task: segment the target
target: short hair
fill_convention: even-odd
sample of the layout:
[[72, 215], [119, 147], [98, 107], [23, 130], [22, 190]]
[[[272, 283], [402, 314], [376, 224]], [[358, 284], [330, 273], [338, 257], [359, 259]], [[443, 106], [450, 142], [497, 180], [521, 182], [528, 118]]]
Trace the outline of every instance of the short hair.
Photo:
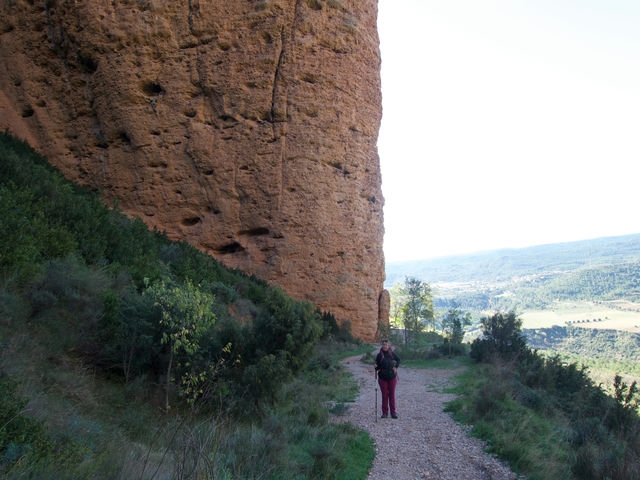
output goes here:
[[389, 340], [387, 339], [383, 339], [381, 342], [381, 344], [388, 344], [389, 342]]

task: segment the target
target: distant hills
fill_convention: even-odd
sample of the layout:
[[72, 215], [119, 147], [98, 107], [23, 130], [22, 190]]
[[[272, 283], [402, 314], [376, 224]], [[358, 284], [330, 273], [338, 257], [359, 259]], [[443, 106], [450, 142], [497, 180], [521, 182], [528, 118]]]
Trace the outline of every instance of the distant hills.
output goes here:
[[431, 285], [436, 309], [442, 312], [455, 305], [471, 313], [474, 319], [478, 320], [489, 312], [514, 310], [523, 318], [526, 329], [559, 325], [579, 324], [593, 328], [623, 330], [640, 332], [640, 234], [629, 235], [514, 249], [505, 249], [409, 262], [388, 263], [386, 267], [387, 279], [384, 285], [389, 289], [397, 283], [403, 283], [406, 276], [417, 278]]
[[549, 273], [567, 272], [592, 267], [640, 262], [640, 233], [622, 236], [608, 237], [572, 242], [551, 244], [515, 249], [504, 249], [415, 261], [389, 262], [386, 266], [386, 288], [403, 281], [405, 277], [415, 277], [432, 284], [446, 282], [465, 283], [469, 282], [490, 283], [510, 281], [518, 278]]

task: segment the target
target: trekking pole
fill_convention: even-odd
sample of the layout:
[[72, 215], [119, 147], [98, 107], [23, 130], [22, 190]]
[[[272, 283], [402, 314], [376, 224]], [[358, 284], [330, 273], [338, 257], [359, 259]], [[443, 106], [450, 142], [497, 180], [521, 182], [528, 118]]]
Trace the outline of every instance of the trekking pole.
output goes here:
[[375, 422], [377, 423], [378, 416], [377, 405], [377, 398], [378, 384], [377, 379], [378, 373], [376, 369], [374, 374], [375, 382], [375, 387], [374, 385], [375, 391], [375, 408], [374, 412]]

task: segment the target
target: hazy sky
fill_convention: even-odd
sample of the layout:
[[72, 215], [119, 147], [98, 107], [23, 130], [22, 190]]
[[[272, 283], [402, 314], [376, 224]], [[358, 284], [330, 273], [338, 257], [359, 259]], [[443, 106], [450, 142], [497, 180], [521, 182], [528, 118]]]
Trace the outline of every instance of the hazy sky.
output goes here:
[[387, 261], [425, 258], [505, 247], [516, 247], [640, 232], [640, 0], [379, 0], [378, 24], [382, 59], [383, 119], [378, 142], [385, 200], [385, 255]]

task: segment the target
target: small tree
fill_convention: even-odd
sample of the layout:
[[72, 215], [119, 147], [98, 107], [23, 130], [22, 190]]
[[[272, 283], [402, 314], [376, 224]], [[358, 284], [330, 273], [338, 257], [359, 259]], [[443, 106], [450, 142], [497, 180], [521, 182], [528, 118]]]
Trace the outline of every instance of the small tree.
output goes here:
[[521, 331], [522, 321], [513, 310], [507, 313], [497, 312], [491, 317], [482, 318], [483, 333], [482, 337], [475, 339], [471, 346], [471, 357], [477, 361], [485, 361], [496, 355], [502, 358], [509, 359], [517, 356], [527, 349], [526, 340]]
[[631, 385], [627, 385], [622, 379], [620, 375], [616, 374], [614, 378], [614, 397], [621, 407], [630, 411], [637, 412], [640, 405], [640, 402], [638, 398], [638, 386], [637, 381], [633, 381]]
[[461, 344], [464, 337], [464, 327], [471, 325], [471, 315], [469, 312], [463, 313], [458, 304], [454, 304], [446, 313], [442, 321], [442, 329], [447, 343], [449, 347], [449, 355], [451, 355], [453, 345], [457, 345]]
[[[161, 311], [161, 318], [160, 323], [163, 329], [161, 343], [169, 345], [169, 358], [167, 366], [166, 375], [165, 409], [169, 410], [169, 393], [175, 357], [185, 366], [190, 367], [193, 357], [200, 351], [200, 341], [204, 333], [214, 324], [216, 319], [212, 309], [214, 301], [213, 295], [200, 290], [189, 281], [183, 285], [168, 285], [161, 281], [149, 287], [144, 293], [150, 296]], [[205, 382], [209, 369], [201, 371], [186, 371], [181, 378], [181, 382], [189, 387], [189, 391], [195, 391], [193, 381]]]
[[407, 301], [404, 285], [403, 283], [397, 282], [389, 289], [390, 297], [390, 326], [398, 328], [402, 325], [402, 309]]
[[400, 308], [402, 322], [405, 330], [405, 345], [415, 341], [418, 334], [424, 330], [429, 325], [435, 330], [433, 302], [430, 285], [427, 283], [415, 278], [407, 277], [404, 285], [401, 291], [404, 302]]

